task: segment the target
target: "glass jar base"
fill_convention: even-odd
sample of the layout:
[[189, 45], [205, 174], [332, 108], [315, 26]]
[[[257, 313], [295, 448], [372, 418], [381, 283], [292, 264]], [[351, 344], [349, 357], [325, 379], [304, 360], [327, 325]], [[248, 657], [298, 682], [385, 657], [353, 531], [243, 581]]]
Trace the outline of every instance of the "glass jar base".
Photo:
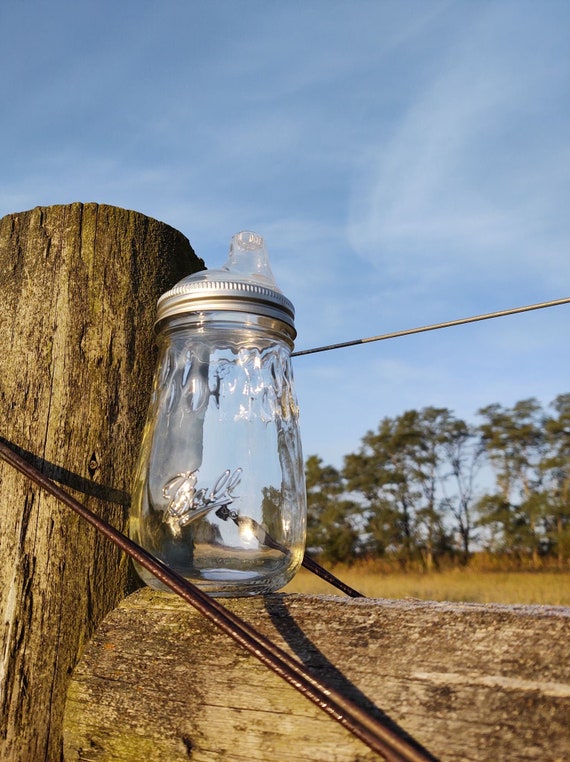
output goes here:
[[[214, 569], [203, 572], [197, 577], [190, 576], [183, 574], [184, 578], [212, 597], [242, 597], [268, 594], [276, 591], [287, 585], [296, 572], [296, 568], [287, 568], [278, 573], [270, 575], [259, 573], [244, 572], [228, 569]], [[144, 583], [154, 589], [168, 592], [172, 592], [170, 589], [145, 569], [135, 564], [136, 571]]]

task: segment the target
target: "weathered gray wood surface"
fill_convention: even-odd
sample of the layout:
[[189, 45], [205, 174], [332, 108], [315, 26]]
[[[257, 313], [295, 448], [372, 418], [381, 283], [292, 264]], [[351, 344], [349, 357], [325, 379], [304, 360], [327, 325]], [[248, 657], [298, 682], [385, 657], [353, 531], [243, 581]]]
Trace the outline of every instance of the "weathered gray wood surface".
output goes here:
[[[570, 609], [425, 603], [415, 601], [355, 600], [332, 596], [276, 595], [225, 602], [230, 608], [301, 659], [316, 674], [366, 706], [369, 701], [440, 760], [559, 760], [570, 760], [570, 666], [568, 661]], [[373, 752], [174, 596], [145, 588], [128, 597], [102, 623], [71, 678], [66, 709], [64, 750], [66, 762], [208, 761], [303, 760], [334, 762], [378, 759]]]
[[[104, 205], [75, 203], [8, 215], [0, 220], [0, 435], [33, 456], [44, 472], [77, 490], [79, 498], [123, 530], [126, 526], [128, 493], [149, 393], [154, 363], [152, 326], [158, 294], [189, 272], [201, 267], [185, 237], [171, 227], [138, 213]], [[113, 546], [0, 461], [0, 758], [5, 762], [38, 762], [61, 759], [61, 726], [68, 675], [97, 623], [124, 596], [128, 586], [128, 565]]]

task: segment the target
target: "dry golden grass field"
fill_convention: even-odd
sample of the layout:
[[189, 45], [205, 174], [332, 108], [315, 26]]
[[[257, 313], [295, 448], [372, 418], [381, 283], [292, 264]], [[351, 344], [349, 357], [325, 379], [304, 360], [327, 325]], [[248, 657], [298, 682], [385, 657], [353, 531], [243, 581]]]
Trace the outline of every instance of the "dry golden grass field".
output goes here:
[[[463, 569], [454, 569], [431, 573], [385, 573], [377, 571], [370, 565], [348, 567], [335, 567], [332, 571], [339, 578], [368, 597], [397, 599], [414, 598], [425, 600], [511, 604], [529, 604], [570, 606], [570, 572], [542, 571], [538, 572], [522, 571], [474, 571]], [[294, 579], [282, 592], [344, 595], [305, 569], [301, 569]]]

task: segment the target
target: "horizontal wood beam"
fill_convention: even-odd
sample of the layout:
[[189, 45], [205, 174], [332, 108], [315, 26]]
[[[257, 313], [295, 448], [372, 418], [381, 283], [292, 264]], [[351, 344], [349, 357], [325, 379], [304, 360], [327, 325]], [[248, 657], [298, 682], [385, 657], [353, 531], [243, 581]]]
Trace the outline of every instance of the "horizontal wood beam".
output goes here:
[[[301, 660], [320, 678], [362, 704], [387, 717], [440, 760], [570, 760], [570, 666], [568, 660], [569, 608], [476, 605], [280, 594], [270, 596], [226, 601], [226, 605]], [[286, 760], [361, 761], [379, 758], [357, 739], [223, 635], [174, 595], [144, 589], [128, 597], [103, 621], [76, 668], [68, 690], [64, 728], [65, 759], [91, 761], [190, 760]]]

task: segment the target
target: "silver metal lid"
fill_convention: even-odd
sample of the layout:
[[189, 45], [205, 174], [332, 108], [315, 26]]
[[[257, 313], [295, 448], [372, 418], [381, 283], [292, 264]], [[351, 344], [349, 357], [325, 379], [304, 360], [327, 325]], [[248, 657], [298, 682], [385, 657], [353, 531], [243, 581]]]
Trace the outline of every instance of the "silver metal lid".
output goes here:
[[294, 327], [294, 308], [292, 303], [281, 291], [277, 285], [270, 267], [268, 255], [263, 238], [255, 233], [247, 231], [236, 234], [232, 239], [227, 262], [219, 269], [201, 271], [183, 279], [159, 298], [157, 308], [157, 322], [181, 314], [216, 310], [245, 311], [278, 319]]

